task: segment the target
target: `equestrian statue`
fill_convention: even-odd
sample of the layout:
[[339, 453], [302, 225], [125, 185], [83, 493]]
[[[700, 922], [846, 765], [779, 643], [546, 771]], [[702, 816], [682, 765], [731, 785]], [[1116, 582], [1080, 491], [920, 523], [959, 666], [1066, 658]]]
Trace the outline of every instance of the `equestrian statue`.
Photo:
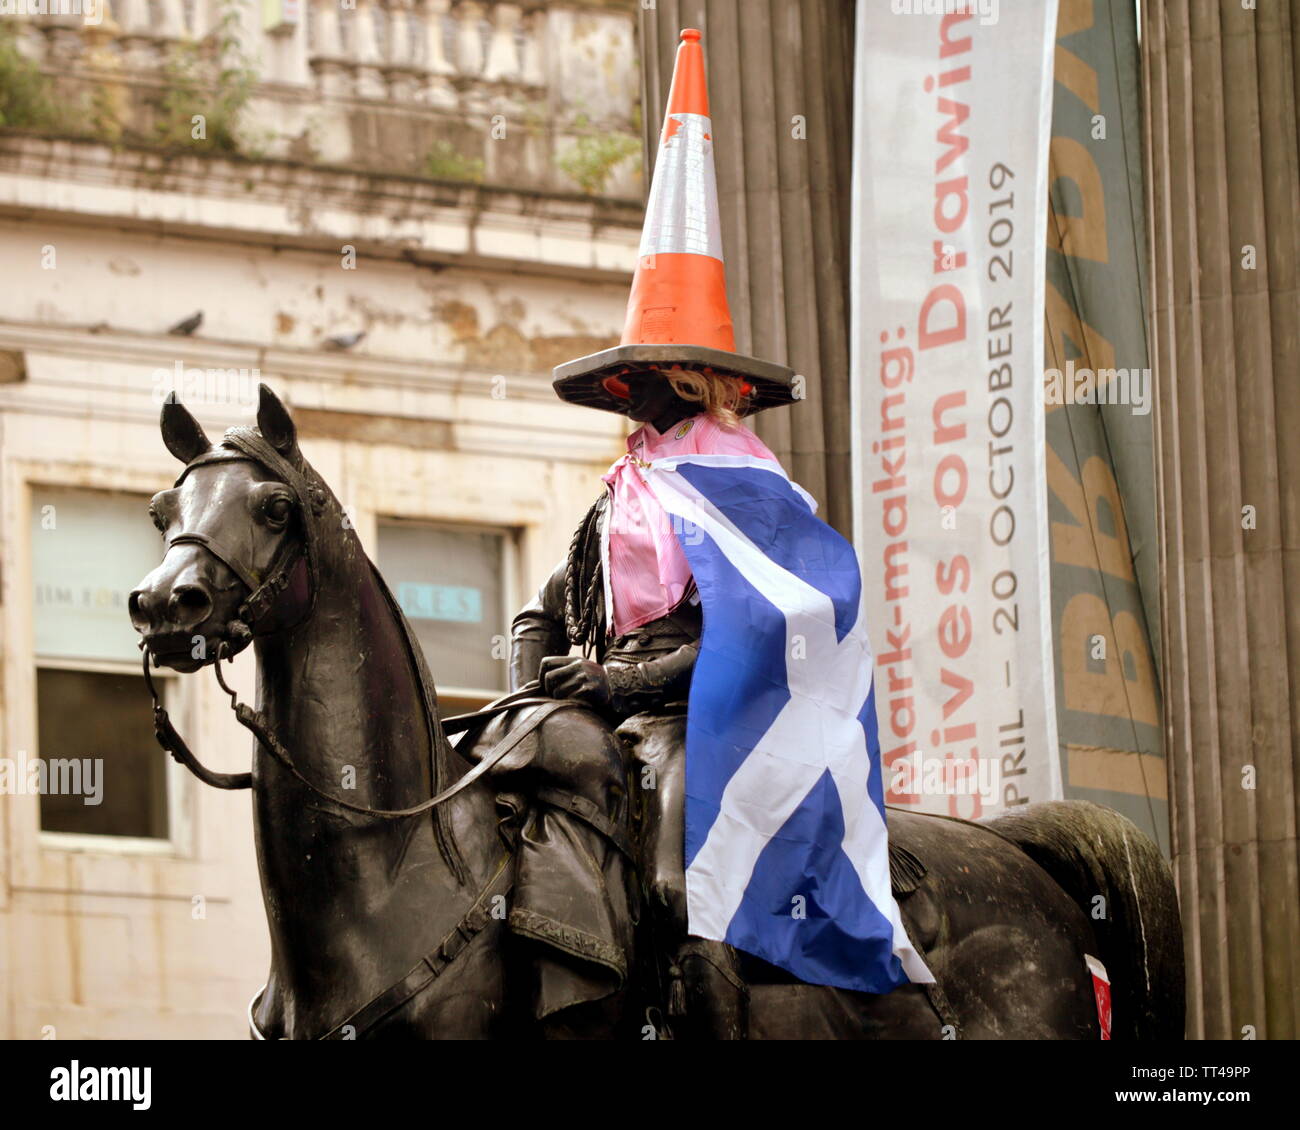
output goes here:
[[[174, 396], [162, 406], [161, 437], [183, 470], [149, 505], [166, 553], [128, 602], [152, 693], [151, 664], [189, 673], [210, 665], [254, 742], [250, 773], [214, 773], [190, 749], [154, 693], [155, 728], [161, 746], [212, 787], [252, 790], [258, 862], [271, 943], [270, 972], [247, 1012], [254, 1038], [679, 1039], [1182, 1039], [1184, 1011], [1181, 932], [1172, 877], [1154, 842], [1118, 813], [1080, 800], [1029, 804], [983, 823], [886, 808], [860, 575], [855, 555], [742, 418], [800, 400], [799, 380], [789, 368], [736, 354], [725, 290], [700, 32], [683, 31], [622, 344], [556, 368], [553, 387], [565, 401], [625, 415], [638, 424], [554, 571], [513, 621], [508, 694], [479, 712], [443, 719], [419, 643], [330, 489], [303, 455], [290, 412], [264, 384], [254, 425], [233, 427], [215, 444]], [[251, 644], [258, 662], [256, 706], [238, 702], [221, 666]]]

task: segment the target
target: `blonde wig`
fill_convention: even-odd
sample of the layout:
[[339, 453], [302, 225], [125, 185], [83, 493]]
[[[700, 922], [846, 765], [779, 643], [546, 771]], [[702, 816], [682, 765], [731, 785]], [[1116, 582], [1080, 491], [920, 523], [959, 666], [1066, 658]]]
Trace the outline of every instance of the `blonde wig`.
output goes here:
[[741, 390], [743, 384], [739, 378], [707, 371], [703, 372], [676, 368], [663, 373], [677, 395], [684, 400], [699, 403], [704, 411], [725, 427], [733, 428], [740, 426], [740, 411], [743, 407], [746, 399]]

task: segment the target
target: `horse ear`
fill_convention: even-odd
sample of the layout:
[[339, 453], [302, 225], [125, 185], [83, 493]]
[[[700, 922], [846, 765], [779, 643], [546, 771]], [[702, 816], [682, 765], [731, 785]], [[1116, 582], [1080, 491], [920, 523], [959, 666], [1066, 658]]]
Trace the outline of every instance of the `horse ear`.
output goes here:
[[188, 410], [178, 401], [174, 391], [169, 393], [163, 405], [160, 420], [160, 429], [165, 446], [182, 464], [187, 464], [212, 447], [201, 426]]
[[286, 455], [296, 447], [296, 428], [288, 412], [281, 401], [267, 385], [259, 384], [259, 405], [257, 417], [258, 426], [263, 436], [281, 455]]

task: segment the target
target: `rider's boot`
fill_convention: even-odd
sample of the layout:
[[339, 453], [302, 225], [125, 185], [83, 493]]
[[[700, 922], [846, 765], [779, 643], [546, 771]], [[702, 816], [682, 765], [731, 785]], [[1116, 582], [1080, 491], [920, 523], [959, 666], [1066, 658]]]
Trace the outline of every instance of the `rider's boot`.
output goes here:
[[640, 714], [624, 723], [618, 732], [639, 771], [632, 774], [633, 781], [653, 780], [653, 786], [642, 785], [641, 864], [655, 943], [660, 953], [669, 955], [667, 1013], [673, 1032], [689, 1039], [746, 1039], [748, 1034], [749, 998], [734, 949], [724, 943], [687, 935], [687, 902], [684, 870], [685, 712], [680, 710], [662, 715]]
[[670, 974], [670, 1014], [677, 1013], [677, 1024], [685, 1037], [706, 1040], [742, 1040], [748, 1038], [749, 992], [741, 976], [736, 951], [725, 943], [689, 936], [677, 950]]

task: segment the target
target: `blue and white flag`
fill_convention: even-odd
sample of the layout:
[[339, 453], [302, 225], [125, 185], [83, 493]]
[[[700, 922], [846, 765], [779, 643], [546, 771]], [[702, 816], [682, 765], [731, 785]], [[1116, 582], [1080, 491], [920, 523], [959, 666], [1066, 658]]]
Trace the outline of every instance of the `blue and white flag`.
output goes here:
[[673, 522], [703, 602], [704, 628], [689, 697], [686, 749], [686, 877], [690, 933], [727, 942], [812, 983], [883, 994], [906, 982], [930, 982], [934, 979], [907, 938], [890, 886], [881, 766], [873, 688], [873, 658], [866, 631], [859, 566], [852, 546], [815, 515], [815, 502], [771, 461], [746, 456], [690, 455], [658, 459], [641, 471]]

